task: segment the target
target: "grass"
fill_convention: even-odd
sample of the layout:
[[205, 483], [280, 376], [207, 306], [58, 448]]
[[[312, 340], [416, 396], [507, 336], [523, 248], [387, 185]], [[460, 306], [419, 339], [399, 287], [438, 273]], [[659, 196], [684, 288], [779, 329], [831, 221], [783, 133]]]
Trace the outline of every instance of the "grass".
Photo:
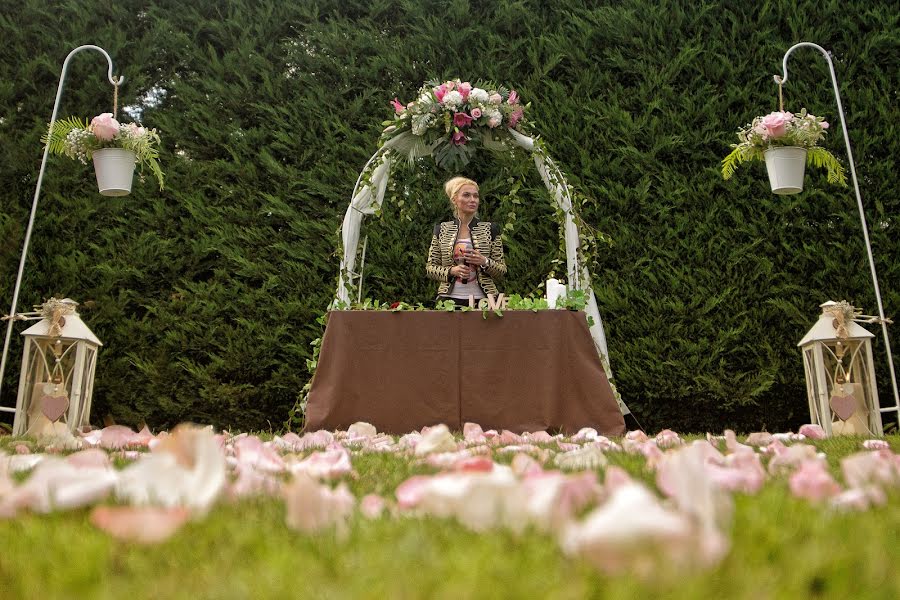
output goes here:
[[[790, 496], [785, 478], [774, 478], [755, 496], [735, 494], [735, 513], [731, 528], [732, 550], [721, 564], [709, 571], [693, 573], [659, 572], [649, 581], [627, 576], [607, 577], [582, 561], [564, 556], [553, 538], [533, 531], [518, 536], [502, 530], [478, 535], [449, 520], [404, 517], [369, 520], [355, 515], [344, 537], [333, 531], [311, 536], [292, 531], [284, 525], [284, 505], [279, 499], [263, 498], [235, 503], [220, 502], [206, 518], [192, 522], [165, 543], [150, 547], [118, 542], [90, 525], [87, 510], [47, 515], [26, 515], [0, 522], [0, 599], [75, 598], [331, 598], [633, 598], [900, 598], [900, 539], [900, 492], [892, 490], [888, 504], [863, 513], [838, 514]], [[391, 498], [398, 484], [413, 474], [433, 472], [393, 454], [354, 454], [355, 476], [346, 479], [356, 498], [373, 491]], [[837, 473], [840, 458], [859, 450], [861, 438], [836, 438], [816, 443]], [[639, 457], [610, 452], [609, 461], [648, 481], [653, 481]], [[895, 453], [900, 447], [900, 436], [888, 437]]]

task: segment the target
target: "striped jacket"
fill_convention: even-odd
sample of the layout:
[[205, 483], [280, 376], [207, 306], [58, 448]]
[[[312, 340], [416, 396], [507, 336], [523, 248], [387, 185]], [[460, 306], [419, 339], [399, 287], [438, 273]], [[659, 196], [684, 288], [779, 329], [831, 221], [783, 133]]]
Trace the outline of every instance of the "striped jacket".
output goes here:
[[[487, 264], [477, 269], [477, 281], [485, 294], [499, 295], [495, 280], [504, 277], [507, 271], [499, 228], [490, 222], [474, 219], [468, 224], [474, 248], [487, 258]], [[450, 293], [454, 284], [454, 277], [450, 275], [450, 268], [454, 266], [453, 251], [459, 232], [460, 221], [456, 219], [437, 224], [434, 229], [426, 265], [426, 273], [429, 278], [440, 282], [437, 292], [439, 297]]]

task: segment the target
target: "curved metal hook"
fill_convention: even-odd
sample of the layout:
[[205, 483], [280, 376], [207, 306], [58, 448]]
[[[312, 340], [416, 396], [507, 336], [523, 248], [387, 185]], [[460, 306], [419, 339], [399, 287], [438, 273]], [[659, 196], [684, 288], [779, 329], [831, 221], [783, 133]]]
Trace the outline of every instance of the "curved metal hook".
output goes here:
[[83, 45], [74, 49], [69, 53], [64, 61], [63, 66], [61, 79], [63, 79], [70, 59], [77, 53], [83, 50], [90, 49], [95, 50], [103, 54], [108, 63], [108, 79], [112, 85], [121, 85], [125, 80], [124, 76], [120, 76], [117, 78], [113, 76], [113, 63], [109, 54], [101, 47], [94, 45]]
[[820, 46], [816, 44], [808, 42], [800, 42], [788, 49], [783, 58], [783, 77], [776, 75], [772, 76], [775, 82], [782, 85], [788, 81], [787, 61], [790, 54], [796, 49], [800, 47], [806, 46], [815, 48], [823, 54], [831, 65], [830, 53]]

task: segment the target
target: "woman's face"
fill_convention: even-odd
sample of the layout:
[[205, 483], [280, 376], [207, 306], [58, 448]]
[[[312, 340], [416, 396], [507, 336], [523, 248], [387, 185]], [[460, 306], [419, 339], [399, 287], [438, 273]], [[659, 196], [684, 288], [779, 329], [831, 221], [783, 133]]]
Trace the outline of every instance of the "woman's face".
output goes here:
[[476, 213], [478, 209], [480, 201], [479, 192], [475, 185], [467, 184], [462, 186], [454, 197], [454, 203], [460, 216], [465, 216], [470, 217]]

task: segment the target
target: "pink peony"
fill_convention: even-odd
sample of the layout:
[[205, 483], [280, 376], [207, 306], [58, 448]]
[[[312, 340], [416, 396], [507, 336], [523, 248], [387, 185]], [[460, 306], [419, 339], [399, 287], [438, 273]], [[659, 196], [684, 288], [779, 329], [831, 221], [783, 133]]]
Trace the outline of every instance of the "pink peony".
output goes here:
[[445, 84], [441, 84], [441, 85], [434, 88], [434, 92], [436, 99], [437, 97], [438, 102], [442, 102], [444, 97], [448, 90], [447, 86]]
[[489, 128], [495, 128], [501, 124], [502, 118], [498, 116], [494, 116], [489, 119], [488, 124]]
[[494, 93], [490, 95], [489, 100], [491, 104], [498, 105], [502, 103], [502, 96], [498, 93]]
[[403, 104], [399, 102], [399, 100], [395, 97], [391, 102], [391, 103], [394, 108], [396, 114], [400, 114], [400, 113], [404, 112], [405, 108]]
[[456, 131], [452, 137], [452, 143], [456, 145], [465, 145], [468, 140], [464, 133], [460, 131]]
[[472, 89], [472, 85], [468, 82], [464, 82], [459, 85], [458, 90], [464, 99], [467, 99]]
[[482, 113], [481, 109], [477, 108], [472, 108], [471, 113], [472, 118], [477, 119], [481, 117]]
[[762, 124], [766, 129], [769, 138], [772, 139], [782, 137], [786, 132], [786, 127], [791, 118], [789, 113], [775, 111], [762, 118]]
[[516, 91], [512, 90], [509, 95], [507, 102], [511, 105], [517, 103], [518, 101], [518, 95]]
[[472, 122], [473, 118], [467, 114], [462, 112], [454, 113], [453, 124], [458, 127], [466, 127]]
[[119, 130], [119, 122], [113, 117], [112, 113], [102, 113], [91, 120], [90, 129], [99, 140], [106, 141], [110, 141], [115, 137]]

